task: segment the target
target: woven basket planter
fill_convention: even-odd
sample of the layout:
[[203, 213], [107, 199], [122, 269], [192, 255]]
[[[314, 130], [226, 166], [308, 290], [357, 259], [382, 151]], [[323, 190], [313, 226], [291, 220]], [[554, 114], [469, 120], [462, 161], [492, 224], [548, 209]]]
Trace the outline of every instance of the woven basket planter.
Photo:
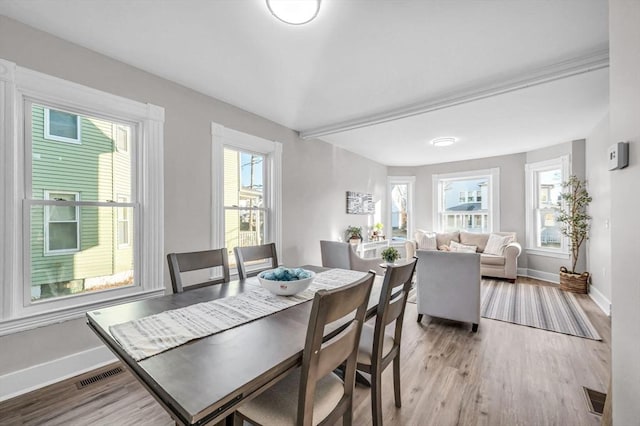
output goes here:
[[580, 274], [574, 274], [569, 272], [566, 267], [560, 267], [560, 289], [566, 291], [582, 294], [588, 294], [588, 282], [590, 274], [587, 272]]

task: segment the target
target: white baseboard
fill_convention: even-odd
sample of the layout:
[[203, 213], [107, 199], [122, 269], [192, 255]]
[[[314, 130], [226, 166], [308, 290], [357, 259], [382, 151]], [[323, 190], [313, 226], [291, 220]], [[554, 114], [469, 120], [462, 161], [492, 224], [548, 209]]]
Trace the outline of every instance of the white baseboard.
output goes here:
[[117, 361], [117, 359], [106, 346], [101, 346], [60, 358], [0, 376], [0, 401], [6, 400], [63, 380], [73, 377], [104, 366]]
[[[522, 268], [523, 269], [518, 268], [518, 275], [520, 275], [528, 277], [542, 280], [556, 284], [559, 284], [559, 273], [556, 272], [552, 273], [530, 269]], [[521, 274], [521, 271], [526, 271], [526, 272]]]
[[610, 300], [605, 297], [597, 288], [593, 286], [589, 286], [589, 296], [596, 304], [607, 316], [611, 316], [611, 304]]

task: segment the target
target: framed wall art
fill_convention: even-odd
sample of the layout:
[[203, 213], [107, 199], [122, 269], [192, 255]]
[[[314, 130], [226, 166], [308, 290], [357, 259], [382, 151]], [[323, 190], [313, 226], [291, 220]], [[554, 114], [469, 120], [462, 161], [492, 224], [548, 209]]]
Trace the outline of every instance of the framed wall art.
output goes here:
[[372, 194], [368, 193], [364, 193], [348, 191], [346, 193], [346, 214], [373, 214], [375, 210]]

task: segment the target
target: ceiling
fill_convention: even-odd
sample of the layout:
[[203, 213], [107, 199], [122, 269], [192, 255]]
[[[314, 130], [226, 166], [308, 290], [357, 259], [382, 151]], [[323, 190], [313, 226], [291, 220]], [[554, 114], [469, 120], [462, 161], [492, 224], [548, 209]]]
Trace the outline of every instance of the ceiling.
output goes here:
[[[491, 1], [463, 0], [323, 0], [318, 18], [306, 26], [288, 26], [271, 16], [263, 0], [0, 0], [0, 13], [27, 24], [211, 96], [308, 135], [321, 134], [319, 138], [387, 165], [418, 165], [521, 152], [587, 136], [608, 110], [608, 4], [602, 0], [495, 0]], [[456, 136], [460, 141], [451, 147], [435, 148], [427, 143], [436, 136]], [[382, 118], [382, 124], [368, 125], [372, 118]], [[597, 67], [588, 61], [597, 56]], [[442, 102], [457, 97], [461, 102]], [[546, 69], [548, 78], [538, 78]]]

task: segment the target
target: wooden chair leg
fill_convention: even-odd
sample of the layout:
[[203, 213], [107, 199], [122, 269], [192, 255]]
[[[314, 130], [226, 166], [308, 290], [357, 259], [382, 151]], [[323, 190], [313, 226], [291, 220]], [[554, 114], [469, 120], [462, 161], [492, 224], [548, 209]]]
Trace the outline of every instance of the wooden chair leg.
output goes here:
[[477, 323], [473, 323], [472, 326], [472, 332], [475, 332], [473, 333], [477, 332], [478, 328], [478, 324]]
[[352, 402], [347, 409], [343, 416], [343, 426], [351, 426], [353, 422], [353, 407]]
[[[244, 422], [242, 418], [237, 414], [233, 414], [233, 426], [243, 426]], [[228, 416], [227, 419], [229, 418]]]
[[423, 314], [418, 314], [417, 318], [417, 322], [421, 322], [422, 318], [423, 318]]
[[382, 426], [383, 424], [382, 420], [381, 387], [381, 371], [376, 367], [371, 376], [371, 391], [372, 399], [371, 397], [372, 415], [372, 426]]
[[395, 404], [397, 408], [401, 408], [401, 398], [400, 375], [400, 352], [395, 357], [393, 361], [393, 378], [394, 390]]

